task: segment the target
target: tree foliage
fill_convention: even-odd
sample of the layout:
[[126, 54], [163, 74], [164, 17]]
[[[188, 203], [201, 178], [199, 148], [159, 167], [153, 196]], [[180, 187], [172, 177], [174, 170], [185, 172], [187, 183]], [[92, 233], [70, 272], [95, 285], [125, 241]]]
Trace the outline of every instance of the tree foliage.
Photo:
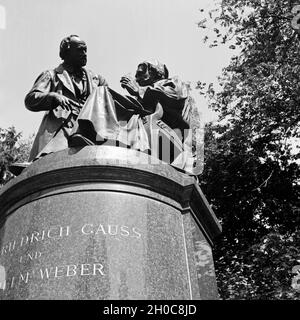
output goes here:
[[9, 171], [8, 168], [9, 165], [15, 162], [23, 162], [28, 160], [28, 159], [33, 137], [31, 137], [27, 140], [21, 140], [22, 133], [18, 133], [14, 127], [9, 127], [11, 128], [5, 129], [0, 128], [0, 187], [7, 183], [10, 179], [14, 177]]
[[[211, 108], [219, 113], [219, 123], [207, 125], [205, 142], [206, 150], [204, 171], [200, 179], [203, 188], [223, 226], [223, 235], [216, 243], [215, 260], [221, 296], [226, 299], [295, 299], [300, 297], [299, 292], [291, 287], [293, 266], [300, 264], [299, 228], [300, 224], [299, 193], [299, 155], [295, 150], [295, 138], [299, 138], [300, 70], [300, 35], [291, 28], [292, 11], [295, 1], [264, 0], [223, 0], [219, 8], [209, 12], [201, 11], [208, 16], [199, 23], [199, 27], [206, 28], [211, 20], [215, 25], [213, 37], [203, 39], [212, 46], [227, 45], [238, 51], [219, 79], [219, 91], [211, 83], [207, 88], [206, 93]], [[206, 87], [199, 81], [199, 89], [203, 91]]]

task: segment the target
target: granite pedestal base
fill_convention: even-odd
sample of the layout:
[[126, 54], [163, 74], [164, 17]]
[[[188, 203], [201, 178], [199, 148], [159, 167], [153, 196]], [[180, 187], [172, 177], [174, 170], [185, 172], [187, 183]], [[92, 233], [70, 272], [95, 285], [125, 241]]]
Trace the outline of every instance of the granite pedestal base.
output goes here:
[[133, 150], [108, 146], [91, 146], [80, 149], [68, 149], [48, 155], [36, 161], [0, 190], [0, 299], [185, 299], [218, 299], [211, 248], [212, 239], [220, 233], [220, 227], [204, 196], [194, 179], [147, 155]]

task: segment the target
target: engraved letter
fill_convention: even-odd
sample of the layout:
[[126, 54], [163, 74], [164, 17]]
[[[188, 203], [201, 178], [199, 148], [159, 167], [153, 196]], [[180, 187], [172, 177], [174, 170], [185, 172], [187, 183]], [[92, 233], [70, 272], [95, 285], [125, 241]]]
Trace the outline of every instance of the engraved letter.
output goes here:
[[[117, 235], [118, 229], [118, 225], [108, 225], [108, 233], [111, 235]], [[114, 228], [115, 226], [115, 232], [114, 233], [111, 231], [113, 226]]]
[[87, 235], [88, 234], [92, 234], [93, 232], [93, 230], [88, 231], [88, 226], [92, 226], [90, 227], [93, 228], [93, 224], [85, 224], [82, 228], [81, 230], [83, 234]]
[[77, 269], [76, 265], [67, 265], [67, 277], [71, 276], [75, 276], [76, 274], [76, 267]]
[[121, 226], [120, 229], [120, 231], [121, 229], [120, 234], [124, 236], [129, 236], [129, 231], [127, 229], [129, 228], [126, 226]]
[[11, 286], [9, 287], [13, 288], [14, 284], [14, 279], [15, 279], [13, 275], [11, 282]]
[[[64, 276], [62, 275], [58, 275], [59, 272], [63, 272], [63, 268], [65, 267], [61, 266], [56, 266], [55, 269], [54, 277], [57, 278]], [[62, 270], [59, 270], [60, 267]]]
[[27, 273], [26, 271], [26, 277], [22, 276], [24, 275], [20, 273], [20, 276], [19, 281], [22, 281], [20, 280], [25, 281], [26, 285], [28, 283], [29, 275], [28, 271]]
[[9, 242], [9, 252], [13, 251], [15, 248], [15, 243], [16, 245], [15, 241], [15, 239], [13, 242]]
[[[92, 275], [90, 274], [88, 269], [90, 268], [88, 267], [92, 265], [89, 264], [82, 264], [81, 267], [81, 275]], [[87, 273], [84, 273], [85, 270]]]
[[56, 226], [57, 227], [52, 227], [49, 229], [47, 234], [48, 238], [53, 239], [54, 239], [58, 236], [60, 235], [51, 235], [52, 230], [55, 234], [55, 229], [60, 228]]
[[43, 280], [46, 274], [46, 278], [49, 279], [50, 273], [52, 270], [52, 266], [50, 269], [46, 268], [45, 268], [44, 272], [43, 269], [40, 269], [41, 280], [42, 278]]
[[138, 232], [137, 232], [135, 228], [133, 226], [133, 230], [132, 228], [133, 232], [137, 235], [135, 236], [132, 237], [139, 238], [141, 237], [141, 234]]
[[44, 240], [45, 234], [45, 229], [44, 231], [43, 229], [42, 234], [41, 240]]
[[31, 235], [31, 242], [30, 240], [31, 244], [34, 240], [35, 239], [37, 241], [39, 241], [38, 236], [39, 236], [39, 232], [34, 231]]
[[32, 259], [33, 261], [33, 253], [28, 253], [27, 255], [31, 261]]
[[60, 227], [60, 237], [63, 237], [63, 232], [64, 228], [66, 228], [66, 232], [65, 236], [68, 236], [69, 235], [69, 231], [70, 227], [68, 226], [66, 227]]
[[104, 274], [102, 270], [103, 269], [103, 265], [99, 263], [97, 263], [93, 265], [93, 275], [96, 275], [96, 271], [98, 271], [103, 277], [104, 275]]
[[105, 230], [102, 224], [100, 224], [96, 232], [97, 235], [99, 231], [100, 233], [100, 231], [104, 234], [106, 234]]
[[[24, 242], [24, 237], [22, 237], [21, 240], [20, 246], [22, 247]], [[24, 236], [26, 237], [26, 240], [25, 244], [27, 244], [29, 240], [28, 236]]]
[[38, 251], [37, 253], [36, 251], [34, 258], [37, 259], [41, 257], [42, 253]]

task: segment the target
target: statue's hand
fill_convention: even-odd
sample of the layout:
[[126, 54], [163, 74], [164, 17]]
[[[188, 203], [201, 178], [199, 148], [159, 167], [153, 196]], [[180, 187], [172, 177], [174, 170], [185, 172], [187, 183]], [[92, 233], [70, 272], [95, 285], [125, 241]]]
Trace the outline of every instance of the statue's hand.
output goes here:
[[79, 107], [80, 107], [80, 104], [75, 101], [60, 94], [59, 93], [51, 92], [50, 95], [52, 97], [53, 101], [53, 106], [55, 107], [60, 106], [64, 109], [68, 111], [72, 110], [72, 106]]
[[121, 87], [126, 89], [129, 93], [130, 94], [134, 96], [139, 96], [139, 87], [137, 83], [132, 79], [128, 77], [124, 76], [125, 77], [122, 77], [120, 81], [121, 83]]

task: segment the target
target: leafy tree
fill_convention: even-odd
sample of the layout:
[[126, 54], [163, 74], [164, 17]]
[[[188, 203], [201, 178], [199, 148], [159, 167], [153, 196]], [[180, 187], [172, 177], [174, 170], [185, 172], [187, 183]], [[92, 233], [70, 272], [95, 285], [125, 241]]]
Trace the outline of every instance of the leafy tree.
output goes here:
[[32, 143], [33, 136], [26, 140], [21, 140], [22, 133], [18, 133], [14, 127], [11, 127], [7, 129], [0, 128], [0, 187], [10, 180], [13, 176], [8, 170], [8, 166], [13, 163], [19, 161], [17, 162], [22, 162], [27, 161]]
[[300, 298], [300, 292], [291, 287], [293, 266], [300, 264], [299, 228], [300, 224], [299, 195], [299, 156], [294, 149], [295, 138], [299, 138], [300, 70], [300, 43], [299, 34], [291, 27], [292, 11], [295, 1], [269, 0], [223, 0], [221, 6], [208, 12], [200, 11], [208, 16], [199, 23], [199, 27], [208, 29], [210, 21], [214, 23], [214, 37], [205, 37], [204, 41], [209, 43], [211, 47], [222, 44], [227, 45], [238, 52], [232, 59], [229, 66], [224, 69], [219, 81], [219, 91], [211, 83], [207, 88], [200, 81], [198, 87], [202, 92], [206, 89], [206, 94], [211, 108], [219, 113], [218, 123], [207, 125], [205, 141], [206, 150], [204, 171], [200, 178], [201, 184], [223, 226], [223, 235], [217, 242], [215, 248], [215, 260], [221, 297], [228, 299], [293, 299]]

